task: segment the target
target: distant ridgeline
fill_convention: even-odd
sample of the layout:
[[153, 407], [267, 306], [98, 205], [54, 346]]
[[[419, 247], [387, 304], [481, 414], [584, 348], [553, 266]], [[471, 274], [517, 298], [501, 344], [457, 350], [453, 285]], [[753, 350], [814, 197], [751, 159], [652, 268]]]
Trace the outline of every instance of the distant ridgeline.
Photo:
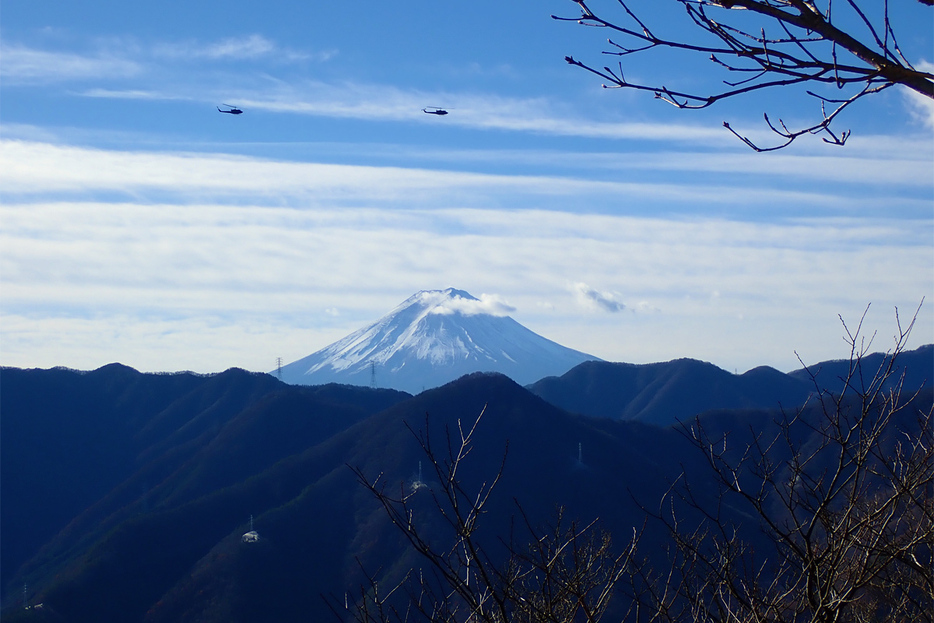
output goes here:
[[[804, 403], [817, 387], [839, 394], [850, 363], [847, 359], [823, 362], [786, 374], [764, 365], [737, 376], [711, 364], [691, 359], [680, 359], [670, 362], [641, 365], [603, 362], [587, 362], [576, 367], [560, 377], [545, 378], [528, 386], [530, 391], [551, 403], [572, 412], [593, 416], [646, 422], [664, 426], [689, 419], [699, 413], [716, 409], [766, 409], [779, 407], [793, 408]], [[904, 391], [909, 392], [922, 387], [930, 387], [934, 378], [934, 345], [927, 345], [914, 350], [901, 353], [897, 362], [900, 379], [904, 373]], [[883, 362], [884, 354], [872, 354], [862, 360], [863, 377], [867, 383]]]
[[[94, 371], [0, 369], [0, 411], [3, 415], [0, 458], [3, 498], [0, 535], [3, 621], [126, 622], [331, 620], [333, 616], [320, 595], [341, 596], [365, 583], [364, 570], [389, 586], [405, 570], [421, 564], [372, 496], [365, 493], [348, 465], [388, 486], [411, 491], [416, 516], [431, 516], [434, 478], [411, 431], [428, 430], [437, 449], [444, 448], [447, 430], [456, 436], [458, 422], [471, 422], [485, 409], [473, 450], [461, 476], [467, 491], [473, 491], [498, 471], [508, 441], [505, 471], [483, 520], [492, 552], [515, 526], [516, 498], [532, 526], [546, 525], [559, 504], [574, 518], [601, 518], [602, 526], [622, 529], [618, 542], [623, 544], [645, 517], [639, 503], [653, 503], [683, 468], [703, 481], [704, 462], [671, 425], [701, 413], [710, 429], [731, 429], [738, 445], [750, 431], [770, 428], [782, 409], [794, 411], [816, 387], [805, 370], [787, 374], [761, 367], [737, 376], [696, 360], [644, 365], [583, 362], [560, 376], [545, 377], [525, 387], [497, 373], [475, 373], [415, 396], [395, 390], [336, 384], [309, 386], [284, 384], [273, 376], [234, 369], [215, 375], [146, 375], [116, 363]], [[906, 394], [923, 386], [916, 400], [920, 409], [931, 408], [934, 346], [901, 354]], [[810, 369], [822, 386], [838, 392], [842, 362], [825, 362]], [[862, 360], [868, 370], [883, 360], [875, 355]], [[428, 526], [442, 539], [445, 527]]]

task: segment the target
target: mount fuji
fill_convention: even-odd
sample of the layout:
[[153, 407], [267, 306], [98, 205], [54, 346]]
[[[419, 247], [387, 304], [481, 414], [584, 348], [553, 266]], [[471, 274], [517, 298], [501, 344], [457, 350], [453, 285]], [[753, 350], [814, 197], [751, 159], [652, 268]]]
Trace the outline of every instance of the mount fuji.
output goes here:
[[598, 358], [560, 345], [537, 334], [502, 313], [506, 307], [488, 299], [478, 299], [464, 291], [450, 288], [445, 290], [421, 291], [410, 297], [383, 318], [308, 356], [280, 368], [280, 378], [289, 384], [315, 385], [333, 382], [354, 385], [373, 385], [401, 390], [414, 394], [449, 382], [472, 372], [500, 372], [523, 386], [545, 377], [563, 374], [578, 364]]

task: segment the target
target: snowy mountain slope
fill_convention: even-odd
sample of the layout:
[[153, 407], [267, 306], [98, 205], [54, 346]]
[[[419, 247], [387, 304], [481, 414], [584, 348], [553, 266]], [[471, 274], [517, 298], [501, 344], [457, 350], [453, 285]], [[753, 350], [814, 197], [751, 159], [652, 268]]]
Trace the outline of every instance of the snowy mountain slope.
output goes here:
[[477, 299], [466, 292], [450, 288], [445, 290], [422, 291], [409, 298], [386, 316], [313, 354], [282, 367], [282, 380], [291, 384], [320, 384], [332, 382], [360, 385], [374, 384], [414, 393], [447, 383], [473, 371], [501, 372], [521, 384], [531, 383], [546, 376], [560, 375], [580, 363], [598, 358], [562, 346], [531, 331], [509, 317], [497, 313], [495, 302]]

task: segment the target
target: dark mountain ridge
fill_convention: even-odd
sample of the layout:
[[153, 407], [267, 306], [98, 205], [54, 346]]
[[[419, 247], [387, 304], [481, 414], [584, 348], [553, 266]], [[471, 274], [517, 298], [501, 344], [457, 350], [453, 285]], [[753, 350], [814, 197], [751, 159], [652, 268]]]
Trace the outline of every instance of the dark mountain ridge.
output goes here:
[[[408, 560], [404, 543], [376, 504], [356, 481], [347, 464], [356, 466], [372, 479], [380, 474], [395, 487], [413, 478], [423, 457], [406, 423], [416, 429], [424, 428], [426, 411], [435, 443], [443, 444], [445, 428], [454, 431], [458, 420], [471, 423], [486, 406], [475, 449], [462, 474], [468, 491], [493, 476], [508, 442], [507, 470], [491, 510], [487, 533], [491, 545], [510, 530], [510, 518], [517, 514], [512, 498], [522, 499], [525, 511], [538, 522], [548, 518], [558, 503], [633, 526], [640, 518], [628, 495], [600, 495], [621, 474], [641, 474], [628, 483], [636, 489], [659, 487], [666, 469], [657, 462], [673, 433], [649, 427], [572, 416], [544, 402], [503, 376], [479, 374], [404, 401], [367, 418], [301, 452], [290, 455], [236, 483], [187, 500], [170, 496], [147, 511], [130, 513], [108, 530], [97, 531], [93, 545], [66, 552], [54, 569], [46, 563], [28, 573], [44, 600], [69, 621], [178, 620], [325, 620], [328, 614], [318, 593], [338, 595], [362, 581], [356, 559], [373, 572], [383, 568], [390, 579], [399, 570], [386, 567], [387, 560]], [[261, 540], [255, 549], [240, 543], [246, 519], [252, 512]], [[193, 480], [209, 479], [205, 470], [193, 469]], [[577, 463], [579, 443], [584, 450], [586, 467]], [[429, 527], [442, 538], [444, 525]], [[426, 496], [426, 512], [433, 506]]]
[[783, 405], [793, 407], [804, 403], [813, 387], [805, 381], [788, 376], [772, 368], [759, 367], [740, 375], [734, 375], [711, 364], [691, 359], [680, 359], [669, 362], [639, 365], [622, 363], [588, 362], [579, 365], [560, 377], [547, 377], [527, 387], [530, 391], [551, 403], [570, 411], [591, 416], [650, 423], [663, 426], [688, 419], [701, 412], [716, 408], [734, 409], [773, 408]]
[[[904, 391], [911, 391], [923, 387], [931, 387], [934, 383], [934, 344], [927, 344], [913, 350], [901, 352], [895, 364], [896, 372], [892, 375], [888, 387], [893, 387], [895, 383], [902, 382]], [[812, 383], [816, 381], [820, 386], [834, 393], [843, 392], [843, 379], [847, 378], [851, 365], [849, 358], [822, 362], [790, 372], [788, 376]], [[854, 377], [855, 383], [849, 389], [861, 390], [873, 377], [882, 366], [889, 363], [891, 359], [890, 355], [882, 353], [873, 353], [861, 358]]]
[[[458, 421], [470, 423], [486, 408], [473, 453], [461, 474], [467, 490], [474, 490], [496, 473], [508, 442], [506, 472], [489, 509], [481, 537], [491, 550], [503, 553], [499, 538], [515, 532], [516, 499], [537, 527], [552, 519], [558, 503], [569, 509], [569, 517], [586, 521], [596, 517], [623, 542], [645, 518], [638, 502], [651, 506], [682, 469], [697, 479], [700, 496], [711, 495], [703, 460], [671, 423], [698, 415], [713, 434], [729, 434], [731, 446], [775, 425], [782, 413], [759, 398], [795, 401], [802, 380], [766, 367], [735, 376], [703, 362], [681, 360], [647, 366], [583, 364], [565, 375], [579, 384], [579, 404], [615, 404], [620, 411], [573, 414], [498, 374], [474, 374], [416, 396], [392, 391], [339, 385], [287, 386], [268, 375], [232, 370], [216, 375], [146, 375], [116, 364], [90, 373], [2, 369], [4, 568], [10, 543], [21, 544], [22, 561], [4, 574], [4, 620], [38, 620], [38, 612], [16, 610], [27, 583], [30, 603], [41, 602], [65, 622], [330, 620], [320, 594], [339, 596], [364, 582], [359, 564], [388, 584], [419, 561], [373, 499], [356, 480], [348, 464], [399, 489], [411, 483], [425, 460], [409, 428], [430, 429], [434, 448], [443, 448], [446, 431], [456, 431]], [[429, 534], [441, 544], [450, 538], [443, 523], [432, 519], [433, 504], [428, 496], [414, 501]], [[930, 346], [898, 362], [923, 371], [906, 377], [921, 384], [930, 377]], [[257, 543], [241, 543], [252, 515], [261, 538]], [[60, 481], [75, 487], [57, 508]], [[644, 537], [648, 546], [661, 540], [651, 527]], [[821, 374], [837, 374], [836, 362], [821, 365]], [[620, 420], [618, 412], [638, 414], [644, 421]], [[924, 389], [919, 401], [931, 403], [932, 390]], [[43, 515], [46, 509], [59, 523], [54, 527]], [[86, 482], [103, 473], [105, 482]], [[29, 495], [42, 486], [43, 497]]]
[[[387, 587], [420, 562], [378, 504], [358, 482], [348, 466], [355, 466], [370, 480], [381, 477], [392, 491], [410, 485], [424, 459], [411, 431], [429, 431], [434, 449], [444, 457], [447, 432], [457, 436], [458, 421], [468, 425], [483, 411], [474, 449], [459, 475], [466, 490], [473, 491], [494, 476], [506, 451], [505, 472], [486, 514], [479, 539], [495, 555], [505, 555], [499, 539], [516, 534], [518, 544], [527, 535], [515, 526], [519, 504], [535, 527], [553, 520], [556, 505], [567, 507], [569, 518], [587, 521], [596, 517], [616, 535], [620, 547], [645, 518], [639, 503], [652, 507], [670, 482], [685, 470], [702, 500], [717, 490], [707, 482], [704, 457], [678, 431], [638, 423], [576, 416], [552, 406], [501, 375], [477, 374], [401, 401], [301, 450], [255, 468], [255, 474], [216, 489], [211, 471], [190, 463], [182, 470], [191, 474], [178, 488], [204, 495], [166, 495], [149, 509], [138, 509], [63, 554], [56, 564], [37, 564], [28, 576], [35, 596], [69, 623], [133, 621], [281, 621], [330, 620], [322, 595], [340, 599], [364, 581], [360, 566]], [[712, 436], [727, 432], [740, 453], [743, 439], [770, 429], [779, 412], [731, 410], [706, 414], [700, 419]], [[434, 543], [450, 542], [449, 527], [436, 515], [432, 498], [420, 492], [413, 501], [414, 516]], [[642, 537], [647, 552], [660, 552], [661, 533], [650, 525]], [[246, 544], [241, 538], [253, 513], [260, 541]], [[929, 408], [934, 391], [924, 390], [921, 408]], [[804, 442], [814, 429], [803, 425], [799, 430]], [[423, 481], [438, 485], [426, 465]], [[202, 460], [211, 464], [213, 452]]]
[[[712, 409], [793, 409], [803, 404], [817, 388], [835, 393], [842, 391], [842, 380], [849, 372], [849, 360], [823, 362], [786, 374], [764, 365], [738, 375], [730, 373], [711, 364], [692, 359], [679, 359], [668, 362], [645, 364], [634, 364], [594, 361], [582, 363], [559, 377], [547, 377], [527, 386], [530, 391], [555, 405], [572, 412], [591, 416], [643, 422], [667, 426]], [[926, 345], [917, 349], [900, 353], [893, 381], [904, 373], [904, 390], [908, 392], [931, 386], [934, 379], [934, 345]], [[883, 353], [865, 356], [860, 362], [860, 374], [867, 384], [887, 358]]]
[[38, 370], [0, 369], [0, 411], [3, 417], [3, 435], [0, 441], [0, 470], [3, 474], [2, 539], [3, 558], [0, 573], [7, 579], [28, 553], [64, 527], [75, 515], [114, 488], [135, 469], [137, 458], [160, 439], [157, 429], [147, 432], [147, 426], [167, 417], [188, 425], [192, 432], [197, 428], [195, 403], [172, 410], [172, 404], [181, 403], [194, 394], [212, 408], [213, 419], [222, 418], [242, 408], [245, 403], [273, 389], [278, 383], [270, 377], [234, 370], [208, 377], [185, 373], [170, 375], [146, 375], [116, 363], [88, 373], [64, 369]]
[[[115, 363], [89, 373], [63, 369], [41, 370], [0, 369], [0, 411], [3, 415], [3, 434], [0, 440], [0, 469], [3, 475], [3, 504], [0, 508], [2, 561], [2, 577], [8, 582], [14, 571], [45, 544], [44, 557], [55, 549], [54, 543], [70, 534], [87, 535], [89, 526], [106, 527], [105, 518], [116, 511], [157, 504], [162, 491], [171, 491], [173, 496], [186, 495], [178, 482], [191, 478], [181, 468], [199, 456], [211, 456], [229, 438], [250, 438], [221, 452], [215, 460], [197, 462], [200, 468], [235, 479], [238, 465], [247, 465], [259, 455], [270, 461], [262, 436], [275, 432], [271, 425], [302, 407], [283, 408], [287, 398], [272, 399], [282, 392], [314, 405], [326, 405], [333, 413], [331, 424], [314, 432], [319, 439], [407, 395], [389, 390], [372, 391], [332, 386], [293, 389], [268, 375], [233, 369], [215, 375], [175, 374], [144, 374]], [[253, 425], [238, 436], [230, 430], [217, 442], [228, 423], [247, 410], [237, 426]], [[308, 439], [287, 428], [281, 435], [284, 449]], [[256, 423], [265, 411], [248, 409], [265, 399], [268, 411], [278, 416]], [[159, 486], [175, 473], [171, 488]]]

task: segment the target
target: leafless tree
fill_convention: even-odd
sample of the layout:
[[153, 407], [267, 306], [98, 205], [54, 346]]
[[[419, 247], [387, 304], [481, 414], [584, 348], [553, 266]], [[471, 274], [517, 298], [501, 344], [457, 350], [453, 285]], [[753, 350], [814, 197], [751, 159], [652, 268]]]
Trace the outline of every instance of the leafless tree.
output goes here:
[[[844, 145], [850, 131], [836, 132], [830, 127], [841, 112], [856, 101], [899, 84], [929, 98], [934, 98], [934, 74], [916, 68], [900, 49], [889, 0], [653, 0], [648, 6], [638, 0], [616, 0], [619, 10], [612, 19], [592, 7], [602, 0], [574, 0], [581, 12], [579, 16], [553, 18], [609, 30], [612, 34], [606, 55], [622, 57], [665, 49], [691, 56], [707, 57], [730, 77], [706, 92], [686, 91], [660, 84], [649, 84], [627, 81], [621, 60], [616, 67], [592, 65], [566, 56], [567, 62], [602, 77], [606, 88], [624, 88], [653, 92], [656, 97], [682, 109], [706, 108], [721, 100], [767, 89], [804, 85], [820, 105], [820, 119], [807, 127], [793, 129], [764, 115], [767, 126], [781, 138], [775, 146], [761, 147], [724, 122], [724, 126], [755, 151], [769, 151], [783, 148], [804, 134], [821, 134], [827, 143]], [[680, 3], [698, 38], [690, 41], [668, 34], [670, 24], [650, 24], [645, 15], [662, 3]], [[811, 90], [823, 86], [833, 86], [838, 93], [828, 96]], [[932, 6], [932, 0], [917, 0], [924, 5]], [[892, 0], [891, 4], [906, 3], [911, 0]]]
[[[497, 473], [476, 491], [466, 491], [461, 476], [472, 450], [476, 430], [483, 413], [467, 428], [458, 419], [455, 431], [446, 430], [446, 443], [440, 455], [432, 445], [427, 418], [424, 431], [413, 431], [431, 468], [430, 485], [419, 481], [401, 484], [396, 493], [391, 493], [382, 474], [372, 481], [355, 469], [359, 481], [377, 498], [392, 521], [425, 563], [423, 568], [410, 570], [401, 582], [392, 582], [389, 589], [381, 590], [379, 579], [371, 574], [352, 601], [330, 605], [337, 616], [359, 622], [398, 623], [410, 621], [492, 623], [549, 621], [555, 623], [597, 623], [602, 617], [635, 549], [636, 534], [623, 554], [614, 554], [609, 534], [598, 529], [595, 521], [585, 525], [565, 521], [560, 508], [550, 527], [539, 531], [516, 503], [524, 540], [499, 541], [506, 553], [504, 558], [490, 554], [476, 535], [492, 493], [504, 470], [506, 451]], [[448, 546], [439, 546], [413, 506], [418, 496], [430, 496], [434, 520], [440, 519], [452, 538]]]
[[[934, 444], [931, 398], [904, 394], [896, 363], [914, 322], [904, 329], [899, 325], [894, 349], [877, 370], [866, 370], [863, 362], [872, 340], [862, 340], [860, 327], [846, 333], [851, 349], [849, 371], [842, 380], [843, 391], [830, 393], [815, 383], [814, 408], [804, 407], [779, 423], [775, 435], [751, 430], [752, 442], [732, 452], [725, 435], [710, 435], [701, 419], [684, 426], [684, 434], [705, 457], [718, 486], [713, 507], [699, 498], [695, 484], [686, 479], [674, 484], [653, 515], [665, 524], [671, 537], [669, 565], [662, 573], [640, 565], [632, 575], [633, 597], [642, 604], [640, 621], [772, 622], [931, 621], [934, 616]], [[761, 534], [753, 539], [741, 526], [744, 521], [759, 527]], [[702, 516], [700, 521], [686, 519], [688, 510]]]
[[[605, 620], [611, 600], [616, 597], [613, 613], [626, 622], [758, 623], [932, 621], [934, 614], [934, 395], [929, 389], [903, 393], [903, 374], [898, 363], [918, 314], [903, 328], [897, 317], [895, 343], [877, 369], [866, 363], [874, 337], [863, 338], [863, 318], [853, 331], [843, 324], [850, 350], [847, 371], [829, 391], [816, 370], [809, 371], [815, 388], [810, 402], [770, 424], [751, 424], [745, 442], [737, 429], [718, 432], [704, 417], [683, 425], [681, 431], [707, 464], [709, 478], [685, 471], [647, 513], [667, 536], [651, 543], [635, 532], [623, 554], [614, 554], [609, 535], [590, 524], [567, 523], [560, 512], [549, 528], [538, 530], [517, 505], [522, 537], [498, 541], [505, 554], [491, 555], [477, 534], [494, 490], [504, 471], [506, 452], [494, 477], [469, 491], [462, 483], [482, 414], [472, 425], [448, 430], [439, 453], [427, 431], [413, 431], [431, 468], [430, 485], [420, 480], [388, 486], [384, 474], [372, 479], [355, 469], [359, 482], [371, 492], [421, 560], [400, 581], [369, 573], [358, 594], [330, 604], [337, 617], [361, 623], [596, 622]], [[645, 556], [661, 548], [665, 556]]]

